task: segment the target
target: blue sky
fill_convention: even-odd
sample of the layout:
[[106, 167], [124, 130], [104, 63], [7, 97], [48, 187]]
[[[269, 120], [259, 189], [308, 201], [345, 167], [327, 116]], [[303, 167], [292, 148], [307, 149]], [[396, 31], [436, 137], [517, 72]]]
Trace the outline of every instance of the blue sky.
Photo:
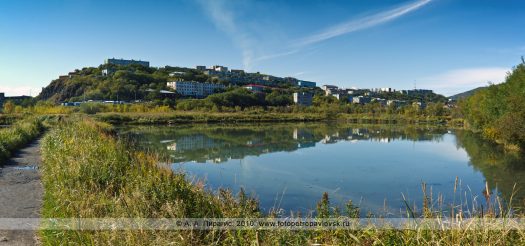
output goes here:
[[100, 65], [107, 57], [143, 59], [150, 61], [153, 66], [172, 65], [177, 66], [213, 65], [217, 64], [280, 76], [292, 76], [325, 84], [363, 88], [390, 87], [398, 89], [430, 88], [447, 96], [493, 82], [500, 82], [511, 68], [520, 62], [521, 55], [525, 55], [525, 0], [385, 0], [381, 1], [341, 0], [264, 1], [244, 0], [112, 1], [92, 0], [1, 0], [0, 5], [0, 91], [9, 95], [36, 94], [53, 79], [77, 68]]

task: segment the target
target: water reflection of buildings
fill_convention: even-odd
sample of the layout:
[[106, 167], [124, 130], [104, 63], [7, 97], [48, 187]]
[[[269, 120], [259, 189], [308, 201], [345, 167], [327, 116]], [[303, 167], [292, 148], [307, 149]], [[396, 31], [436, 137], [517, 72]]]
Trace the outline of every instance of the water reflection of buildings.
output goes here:
[[198, 149], [206, 149], [211, 148], [216, 146], [216, 144], [214, 140], [204, 135], [200, 134], [201, 135], [195, 135], [185, 136], [180, 138], [176, 140], [176, 142], [168, 146], [167, 147], [168, 150], [175, 151], [193, 150]]
[[297, 148], [304, 148], [315, 147], [316, 144], [315, 137], [311, 129], [303, 128], [294, 128], [293, 135], [293, 139], [298, 141], [297, 146]]
[[162, 143], [174, 159], [184, 162], [188, 161], [222, 163], [234, 159], [242, 159], [248, 156], [256, 156], [267, 153], [282, 151], [290, 152], [303, 148], [315, 147], [317, 143], [332, 144], [343, 141], [355, 143], [361, 141], [373, 141], [383, 143], [389, 143], [396, 140], [433, 140], [443, 135], [446, 131], [437, 134], [424, 130], [417, 130], [413, 129], [407, 130], [374, 128], [376, 129], [341, 127], [306, 127], [256, 129], [256, 130], [221, 128], [214, 130], [199, 130], [186, 135], [180, 134], [171, 142], [166, 141]]
[[336, 133], [329, 135], [325, 135], [325, 136], [321, 141], [321, 143], [326, 144], [330, 144], [338, 142], [341, 138], [340, 139], [339, 134], [337, 131]]

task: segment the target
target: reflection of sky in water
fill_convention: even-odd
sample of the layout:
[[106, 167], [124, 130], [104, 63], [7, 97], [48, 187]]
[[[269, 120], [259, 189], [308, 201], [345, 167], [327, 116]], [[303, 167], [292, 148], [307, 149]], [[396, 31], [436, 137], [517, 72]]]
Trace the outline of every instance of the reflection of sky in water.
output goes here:
[[456, 148], [454, 135], [446, 133], [441, 141], [419, 141], [398, 140], [387, 143], [367, 140], [357, 141], [341, 141], [334, 144], [316, 144], [315, 147], [298, 149], [292, 152], [277, 152], [256, 156], [248, 156], [241, 160], [230, 160], [221, 164], [205, 163], [190, 163], [182, 166], [186, 171], [198, 177], [205, 178], [212, 188], [225, 187], [238, 191], [240, 185], [260, 199], [261, 206], [265, 209], [279, 205], [286, 210], [313, 209], [324, 191], [329, 192], [333, 204], [344, 205], [349, 198], [364, 207], [376, 211], [382, 210], [385, 199], [390, 211], [397, 211], [402, 208], [401, 193], [420, 205], [421, 195], [421, 182], [426, 182], [433, 190], [434, 194], [443, 193], [445, 199], [451, 198], [456, 176], [464, 183], [481, 191], [484, 182], [481, 173], [473, 171], [468, 165], [468, 156], [464, 150]]
[[[379, 127], [357, 128], [347, 125], [311, 124], [241, 124], [233, 126], [215, 125], [167, 127], [133, 128], [128, 132], [144, 146], [174, 157], [173, 161], [185, 164], [174, 164], [172, 168], [185, 170], [198, 179], [205, 179], [211, 188], [225, 187], [237, 192], [241, 186], [247, 191], [258, 197], [265, 212], [273, 206], [289, 210], [306, 210], [314, 209], [323, 192], [328, 192], [333, 205], [344, 205], [349, 199], [365, 209], [381, 212], [385, 201], [389, 210], [397, 215], [405, 210], [401, 193], [419, 207], [422, 203], [421, 183], [426, 182], [428, 190], [432, 189], [434, 199], [441, 193], [445, 200], [445, 204], [453, 200], [454, 183], [457, 175], [461, 183], [460, 193], [470, 199], [474, 196], [482, 203], [485, 178], [492, 189], [497, 186], [505, 198], [510, 196], [514, 183], [518, 183], [518, 188], [525, 187], [525, 170], [522, 157], [513, 157], [482, 140], [474, 134], [463, 131], [449, 132], [437, 129], [429, 130], [406, 128]], [[519, 197], [525, 198], [525, 194], [519, 193]], [[455, 199], [460, 200], [457, 193]]]

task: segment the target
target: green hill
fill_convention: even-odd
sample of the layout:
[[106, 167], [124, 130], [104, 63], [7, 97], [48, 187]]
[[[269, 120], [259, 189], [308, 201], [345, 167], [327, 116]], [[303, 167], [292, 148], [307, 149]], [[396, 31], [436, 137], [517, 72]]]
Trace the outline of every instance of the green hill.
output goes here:
[[[126, 100], [143, 99], [147, 97], [149, 89], [159, 90], [166, 89], [166, 83], [169, 78], [169, 73], [174, 72], [185, 72], [186, 76], [198, 81], [205, 81], [209, 78], [205, 75], [196, 73], [190, 69], [170, 67], [168, 68], [160, 68], [146, 67], [139, 65], [118, 66], [114, 65], [102, 65], [98, 67], [88, 67], [72, 72], [65, 76], [61, 76], [57, 79], [53, 80], [48, 86], [43, 89], [37, 99], [57, 102], [87, 100]], [[112, 69], [114, 72], [107, 76], [102, 75], [102, 69]]]
[[[76, 70], [54, 80], [46, 87], [45, 87], [37, 98], [39, 100], [46, 100], [54, 102], [65, 102], [89, 100], [121, 100], [125, 101], [136, 100], [149, 99], [154, 97], [152, 90], [167, 90], [166, 82], [178, 80], [219, 83], [229, 85], [241, 85], [253, 83], [263, 84], [281, 87], [288, 87], [298, 79], [292, 78], [282, 78], [256, 73], [220, 73], [211, 75], [207, 75], [202, 71], [190, 68], [174, 67], [167, 66], [162, 68], [148, 67], [137, 65], [128, 65], [124, 66], [108, 64], [105, 64], [98, 67], [87, 67], [80, 70]], [[110, 74], [104, 77], [103, 73], [104, 68], [110, 70]]]
[[449, 99], [456, 100], [463, 99], [471, 96], [476, 93], [476, 92], [485, 88], [487, 87], [479, 87], [468, 91], [467, 91], [448, 97]]

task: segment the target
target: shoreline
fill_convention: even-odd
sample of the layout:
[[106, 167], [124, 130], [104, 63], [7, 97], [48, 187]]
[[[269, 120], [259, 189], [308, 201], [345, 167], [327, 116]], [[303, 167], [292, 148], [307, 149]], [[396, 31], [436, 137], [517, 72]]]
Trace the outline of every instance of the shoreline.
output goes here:
[[455, 119], [451, 119], [447, 117], [405, 117], [398, 115], [376, 115], [354, 114], [339, 114], [334, 117], [328, 117], [322, 114], [308, 113], [278, 113], [266, 112], [262, 113], [258, 112], [217, 113], [195, 112], [180, 112], [158, 113], [122, 113], [111, 112], [107, 113], [101, 113], [90, 115], [97, 120], [115, 125], [167, 125], [187, 123], [237, 123], [274, 122], [339, 122], [361, 124], [396, 124], [419, 125], [431, 125], [463, 127], [463, 124], [458, 124]]

